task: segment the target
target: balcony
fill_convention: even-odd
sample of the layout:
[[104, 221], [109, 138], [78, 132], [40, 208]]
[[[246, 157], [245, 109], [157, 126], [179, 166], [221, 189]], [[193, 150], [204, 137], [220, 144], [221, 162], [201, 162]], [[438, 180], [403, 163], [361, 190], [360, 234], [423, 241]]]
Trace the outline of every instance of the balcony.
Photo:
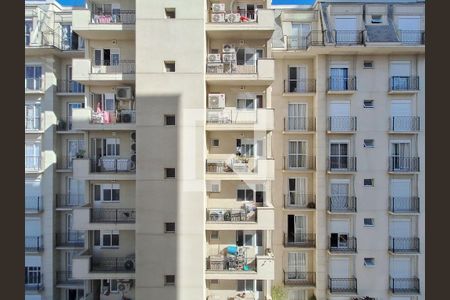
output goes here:
[[25, 213], [28, 214], [39, 213], [43, 211], [43, 201], [42, 196], [25, 196]]
[[356, 157], [345, 156], [335, 155], [330, 155], [328, 159], [328, 172], [344, 173], [355, 172], [357, 171], [357, 161]]
[[25, 253], [32, 253], [41, 252], [44, 250], [43, 245], [43, 236], [25, 236]]
[[310, 171], [315, 170], [316, 164], [316, 160], [315, 156], [312, 156], [300, 154], [287, 154], [289, 155], [284, 157], [284, 161], [283, 170], [294, 171]]
[[420, 198], [418, 197], [389, 197], [389, 210], [391, 213], [398, 214], [407, 214], [420, 213]]
[[256, 207], [255, 205], [247, 204], [242, 206], [245, 208], [208, 208], [206, 211], [206, 230], [274, 230], [274, 210], [273, 206], [266, 206]]
[[284, 92], [283, 96], [296, 96], [305, 94], [309, 94], [314, 95], [316, 91], [316, 80], [314, 79], [287, 79], [289, 80], [284, 80]]
[[73, 230], [68, 232], [62, 233], [56, 233], [55, 236], [55, 245], [57, 249], [66, 249], [79, 248], [83, 248], [84, 246], [84, 241], [85, 237], [83, 231], [77, 231]]
[[35, 274], [28, 275], [25, 279], [25, 287], [24, 285], [25, 291], [34, 291], [38, 292], [44, 290], [44, 283], [43, 285], [44, 277], [43, 279], [44, 275], [43, 273], [33, 273]]
[[389, 276], [389, 287], [390, 291], [394, 294], [419, 294], [420, 292], [420, 283], [419, 278], [415, 277], [407, 278], [399, 278]]
[[289, 116], [286, 118], [284, 118], [284, 132], [287, 133], [313, 133], [315, 130], [316, 126], [316, 122], [315, 118], [302, 117], [298, 116]]
[[119, 157], [102, 157], [98, 159], [93, 158], [91, 159], [82, 158], [84, 159], [73, 159], [73, 175], [75, 178], [87, 180], [135, 180], [135, 164], [131, 158]]
[[41, 157], [40, 155], [38, 156], [25, 156], [25, 173], [37, 173], [42, 171], [41, 164]]
[[351, 278], [335, 278], [328, 276], [328, 286], [330, 293], [335, 294], [357, 294], [357, 280], [355, 277]]
[[274, 109], [268, 109], [244, 110], [228, 107], [230, 108], [216, 109], [207, 109], [206, 114], [206, 129], [211, 131], [215, 130], [219, 131], [230, 130], [247, 130], [252, 131], [256, 130], [267, 131], [273, 130], [274, 126]]
[[420, 172], [420, 161], [419, 157], [408, 157], [394, 156], [390, 156], [389, 159], [389, 172], [394, 173], [411, 173]]
[[73, 9], [72, 18], [73, 30], [86, 39], [104, 39], [108, 40], [115, 39], [130, 39], [134, 38], [135, 24], [136, 15], [135, 10], [121, 10], [118, 12], [114, 11], [114, 13], [101, 11], [94, 12], [87, 9]]
[[356, 78], [356, 76], [348, 77], [335, 77], [333, 76], [328, 78], [328, 88], [327, 93], [330, 94], [350, 94], [354, 93], [357, 89]]
[[73, 213], [73, 228], [77, 230], [135, 230], [136, 210], [133, 208], [92, 208], [89, 204], [78, 208], [74, 208]]
[[285, 195], [285, 199], [284, 208], [289, 209], [305, 209], [309, 210], [312, 209], [312, 210], [316, 208], [316, 202], [315, 195], [309, 194], [304, 194], [292, 192], [288, 192], [290, 193]]
[[401, 237], [390, 237], [389, 240], [389, 251], [394, 254], [403, 254], [420, 253], [420, 239], [416, 237], [409, 237], [405, 238]]
[[208, 159], [206, 162], [206, 180], [247, 180], [274, 180], [274, 160], [272, 159], [239, 158], [232, 158], [227, 160], [223, 159]]
[[135, 60], [101, 61], [86, 59], [73, 59], [73, 80], [82, 83], [80, 84], [99, 85], [132, 84], [135, 80]]
[[240, 9], [235, 10], [215, 13], [211, 11], [209, 14], [209, 19], [205, 27], [208, 38], [219, 39], [224, 39], [238, 36], [243, 39], [253, 38], [264, 39], [268, 39], [271, 37], [274, 30], [274, 11], [269, 9], [259, 9], [255, 11], [251, 11]]
[[357, 210], [357, 198], [353, 196], [332, 196], [328, 198], [328, 212], [333, 213], [355, 213]]
[[227, 254], [226, 256], [222, 255], [213, 255], [207, 258], [206, 263], [206, 274], [205, 279], [216, 279], [239, 280], [251, 279], [256, 280], [274, 280], [274, 260], [273, 256], [257, 255], [253, 257], [245, 254]]
[[35, 116], [37, 117], [25, 117], [25, 132], [28, 133], [38, 133], [43, 132], [42, 130], [43, 124], [42, 124], [40, 116]]
[[341, 234], [334, 234], [333, 232], [329, 238], [329, 252], [332, 253], [356, 253], [357, 251], [357, 241], [356, 237], [351, 237], [347, 235]]
[[70, 210], [77, 207], [81, 206], [85, 204], [84, 198], [84, 194], [57, 194], [56, 197], [56, 209], [59, 210]]
[[391, 133], [410, 133], [408, 132], [414, 133], [420, 131], [420, 117], [416, 116], [395, 116], [390, 118], [390, 120], [389, 125], [390, 125], [389, 129]]
[[328, 133], [334, 133], [332, 134], [341, 133], [347, 134], [350, 133], [355, 133], [357, 129], [357, 117], [351, 116], [329, 116], [327, 120], [327, 129]]
[[39, 77], [40, 78], [25, 78], [25, 93], [28, 94], [36, 94], [34, 93], [42, 94], [44, 93], [43, 86], [43, 79]]
[[73, 162], [76, 157], [72, 156], [67, 156], [63, 155], [63, 156], [58, 155], [57, 157], [56, 166], [56, 171], [59, 172], [71, 172], [73, 168]]
[[79, 130], [135, 130], [136, 118], [136, 110], [131, 110], [109, 111], [95, 112], [88, 108], [84, 109], [74, 109], [72, 118], [73, 122], [72, 129]]
[[288, 271], [284, 271], [284, 284], [290, 286], [305, 286], [314, 287], [316, 283], [316, 273], [314, 272], [308, 272]]
[[206, 80], [209, 85], [229, 85], [268, 86], [274, 81], [274, 60], [270, 59], [263, 59], [261, 58], [257, 60], [255, 65], [238, 65], [234, 63], [208, 63], [206, 69]]
[[58, 79], [57, 82], [57, 95], [63, 96], [68, 95], [66, 96], [80, 95], [84, 95], [85, 91], [85, 86], [82, 84], [72, 80], [62, 80]]
[[407, 94], [412, 93], [416, 93], [419, 89], [419, 77], [417, 76], [392, 76], [389, 80], [389, 94], [401, 94], [405, 93]]
[[315, 233], [292, 233], [286, 234], [285, 232], [284, 237], [284, 245], [287, 249], [288, 247], [309, 248], [315, 248], [316, 244], [316, 238]]
[[83, 280], [78, 280], [73, 278], [72, 273], [72, 271], [56, 271], [56, 283], [57, 287], [67, 287], [78, 286], [82, 287], [84, 282]]
[[403, 45], [407, 45], [411, 46], [416, 45], [425, 45], [425, 31], [419, 30], [397, 30], [397, 33], [398, 39]]
[[332, 32], [333, 36], [333, 40], [337, 47], [338, 46], [347, 46], [364, 45], [364, 30], [333, 30]]
[[297, 50], [306, 50], [311, 47], [316, 46], [324, 46], [324, 32], [319, 30], [312, 30], [305, 36], [296, 36], [292, 35], [290, 36], [286, 36], [287, 49], [288, 51]]

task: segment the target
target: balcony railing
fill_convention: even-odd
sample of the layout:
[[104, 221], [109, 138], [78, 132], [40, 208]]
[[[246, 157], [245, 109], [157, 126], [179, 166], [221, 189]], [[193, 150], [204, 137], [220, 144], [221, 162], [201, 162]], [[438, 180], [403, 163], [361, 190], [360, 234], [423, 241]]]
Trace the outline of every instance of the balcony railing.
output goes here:
[[334, 40], [337, 45], [360, 45], [364, 44], [364, 31], [362, 30], [333, 30], [334, 36]]
[[251, 167], [250, 163], [244, 158], [242, 159], [231, 159], [231, 161], [220, 160], [216, 160], [212, 159], [206, 161], [206, 173], [252, 173], [254, 172]]
[[60, 93], [84, 93], [85, 91], [85, 86], [82, 84], [72, 80], [58, 80], [57, 83], [57, 92]]
[[389, 208], [390, 212], [395, 213], [419, 213], [420, 211], [420, 198], [418, 197], [389, 197]]
[[284, 284], [287, 285], [309, 286], [315, 286], [316, 280], [316, 273], [314, 272], [310, 272], [288, 271], [284, 271]]
[[284, 129], [285, 131], [294, 132], [315, 131], [315, 118], [302, 117], [298, 116], [289, 116], [286, 118], [284, 118]]
[[251, 64], [247, 65], [239, 63], [239, 64], [235, 62], [225, 63], [208, 63], [206, 66], [206, 73], [211, 74], [256, 74], [257, 72], [257, 61], [255, 61], [255, 64]]
[[328, 91], [356, 91], [357, 87], [357, 85], [356, 76], [350, 77], [336, 77], [332, 76], [328, 78]]
[[408, 157], [394, 156], [390, 156], [389, 159], [389, 172], [400, 172], [398, 173], [407, 172], [419, 172], [420, 170], [420, 161], [419, 157]]
[[25, 131], [31, 132], [33, 131], [37, 131], [41, 130], [41, 119], [38, 115], [37, 117], [26, 117], [25, 120]]
[[389, 240], [389, 250], [394, 253], [419, 253], [420, 251], [420, 239], [416, 237], [401, 238], [397, 237], [390, 237]]
[[72, 275], [72, 271], [56, 271], [56, 282], [57, 284], [66, 285], [79, 285], [83, 284], [83, 280], [75, 279], [73, 279]]
[[93, 208], [89, 211], [91, 212], [90, 221], [93, 223], [135, 223], [136, 217], [136, 213], [135, 209], [129, 208], [120, 208], [116, 209], [110, 208]]
[[337, 234], [332, 234], [329, 238], [329, 251], [335, 253], [355, 253], [357, 250], [357, 241], [356, 237], [345, 236], [343, 235], [337, 236]]
[[76, 156], [69, 156], [63, 155], [57, 157], [57, 165], [56, 163], [57, 169], [62, 170], [72, 169], [73, 167], [73, 160], [76, 159]]
[[224, 23], [228, 24], [231, 23], [236, 24], [243, 23], [256, 22], [258, 15], [258, 11], [254, 10], [240, 9], [233, 10], [225, 10], [227, 11], [217, 13], [213, 12], [210, 13], [210, 23]]
[[42, 78], [25, 78], [25, 91], [42, 91], [42, 84], [43, 82]]
[[127, 173], [134, 172], [136, 165], [131, 158], [126, 158], [106, 157], [102, 157], [97, 159], [93, 158], [90, 159], [90, 171], [93, 173], [112, 173], [110, 172], [117, 173]]
[[294, 170], [299, 169], [304, 169], [311, 170], [315, 169], [315, 156], [304, 155], [294, 154], [287, 154], [289, 155], [284, 157], [284, 169]]
[[288, 234], [284, 234], [284, 246], [287, 247], [296, 247], [307, 248], [311, 248], [315, 247], [316, 243], [316, 235], [313, 233], [290, 233]]
[[316, 202], [315, 195], [309, 194], [302, 194], [293, 192], [289, 192], [289, 193], [285, 195], [285, 208], [300, 209], [315, 209], [316, 205]]
[[390, 91], [415, 91], [419, 90], [419, 77], [417, 76], [394, 76], [390, 77], [389, 82]]
[[29, 171], [33, 172], [40, 171], [41, 169], [41, 156], [25, 156], [25, 171]]
[[405, 132], [420, 131], [420, 117], [416, 116], [395, 116], [390, 118], [390, 130], [396, 132]]
[[255, 206], [254, 210], [249, 209], [248, 211], [245, 209], [232, 209], [222, 208], [224, 209], [219, 208], [209, 209], [206, 210], [206, 220], [212, 222], [257, 222], [257, 211]]
[[208, 109], [206, 117], [206, 123], [213, 124], [253, 124], [257, 123], [257, 111], [253, 110], [228, 109], [227, 109]]
[[316, 90], [316, 80], [314, 79], [287, 79], [289, 80], [284, 80], [284, 93], [314, 93]]
[[328, 131], [335, 132], [353, 132], [357, 130], [357, 117], [351, 116], [329, 116], [327, 120], [327, 127]]
[[357, 198], [353, 196], [330, 196], [328, 200], [328, 208], [329, 212], [341, 213], [345, 213], [356, 212], [357, 210]]
[[84, 247], [84, 232], [82, 231], [68, 231], [70, 232], [62, 233], [56, 233], [55, 236], [55, 243], [56, 247], [78, 247], [76, 248]]
[[403, 44], [412, 45], [421, 45], [425, 44], [425, 31], [417, 30], [397, 30], [398, 37], [399, 41]]
[[37, 213], [42, 211], [43, 209], [43, 205], [42, 196], [25, 196], [25, 210], [29, 212], [33, 212]]
[[91, 116], [90, 123], [93, 124], [107, 124], [130, 123], [136, 123], [136, 111], [134, 110], [122, 110], [120, 111], [109, 111], [97, 112], [93, 111], [91, 112]]
[[333, 278], [329, 276], [328, 277], [328, 285], [330, 293], [339, 293], [343, 294], [350, 293], [357, 293], [357, 279], [353, 277], [354, 278]]
[[420, 293], [420, 283], [419, 278], [415, 277], [407, 278], [399, 278], [389, 276], [389, 287], [392, 293], [395, 294], [416, 294]]
[[312, 46], [324, 46], [324, 32], [319, 30], [312, 30], [314, 31], [310, 31], [307, 35], [295, 35], [287, 36], [287, 49], [289, 50], [293, 50], [297, 49], [301, 50], [305, 50]]
[[25, 280], [25, 290], [28, 291], [40, 291], [44, 289], [43, 280], [44, 282], [44, 274], [42, 273], [33, 273], [31, 274], [27, 274]]
[[25, 252], [39, 252], [43, 251], [43, 237], [41, 236], [25, 236]]
[[135, 74], [135, 60], [92, 60], [91, 73], [96, 74]]
[[121, 10], [118, 12], [111, 13], [110, 11], [108, 12], [100, 11], [96, 10], [98, 11], [92, 12], [91, 19], [91, 24], [135, 24], [136, 20], [136, 14], [135, 10]]
[[218, 255], [214, 255], [206, 258], [206, 270], [213, 271], [256, 271], [256, 261], [255, 257], [247, 257], [246, 255], [226, 256]]
[[357, 169], [357, 161], [356, 157], [345, 156], [335, 155], [330, 155], [328, 161], [328, 171], [333, 172], [355, 172]]
[[91, 272], [119, 273], [135, 273], [135, 259], [134, 255], [126, 257], [98, 257], [92, 256], [90, 265], [91, 267]]
[[84, 203], [84, 194], [57, 194], [56, 197], [56, 208], [72, 208], [82, 206]]

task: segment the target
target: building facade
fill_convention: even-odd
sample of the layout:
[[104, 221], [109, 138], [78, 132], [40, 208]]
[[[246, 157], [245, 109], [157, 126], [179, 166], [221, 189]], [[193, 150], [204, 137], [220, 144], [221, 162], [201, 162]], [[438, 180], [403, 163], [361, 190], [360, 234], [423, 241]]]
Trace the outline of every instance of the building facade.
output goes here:
[[104, 0], [88, 1], [84, 7], [64, 7], [50, 1], [26, 1], [25, 24], [25, 191], [26, 221], [25, 244], [26, 299], [188, 299], [391, 300], [425, 300], [424, 247], [425, 7], [424, 1], [319, 1], [309, 6], [271, 6], [270, 1], [188, 1]]

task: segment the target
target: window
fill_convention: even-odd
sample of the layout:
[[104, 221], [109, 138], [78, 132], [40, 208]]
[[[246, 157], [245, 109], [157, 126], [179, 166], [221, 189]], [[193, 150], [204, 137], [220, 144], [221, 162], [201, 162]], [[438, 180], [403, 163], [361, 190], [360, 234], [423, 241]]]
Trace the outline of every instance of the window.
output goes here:
[[173, 61], [164, 61], [165, 71], [166, 72], [175, 72], [175, 62]]
[[120, 154], [120, 140], [116, 138], [104, 138], [106, 139], [102, 139], [103, 145], [103, 156], [119, 156]]
[[40, 168], [41, 148], [41, 144], [39, 143], [25, 143], [25, 170], [34, 171], [38, 171]]
[[94, 49], [94, 65], [97, 66], [104, 66], [119, 65], [120, 57], [120, 49], [116, 48], [112, 48], [110, 49], [104, 48], [106, 49]]
[[364, 147], [367, 148], [374, 148], [374, 139], [364, 139]]
[[253, 201], [254, 192], [253, 189], [247, 188], [249, 189], [242, 188], [244, 189], [237, 189], [237, 201]]
[[237, 109], [248, 110], [252, 110], [256, 108], [255, 103], [255, 99], [237, 99]]
[[31, 33], [33, 30], [33, 21], [30, 19], [26, 20], [25, 21], [25, 45], [28, 46], [30, 45], [31, 41]]
[[40, 121], [41, 107], [40, 103], [35, 103], [31, 104], [25, 104], [25, 130], [39, 130], [40, 128]]
[[374, 24], [379, 24], [383, 23], [383, 20], [382, 15], [371, 15], [371, 23]]
[[219, 240], [219, 231], [211, 231], [210, 234], [210, 240]]
[[176, 9], [174, 8], [165, 8], [165, 13], [166, 19], [175, 19], [176, 15]]
[[164, 124], [167, 126], [172, 126], [176, 125], [176, 122], [175, 115], [165, 115], [164, 118]]
[[118, 230], [106, 231], [100, 231], [96, 230], [98, 231], [94, 231], [94, 245], [96, 246], [109, 247], [113, 248], [119, 247], [119, 232]]
[[117, 293], [119, 292], [118, 287], [118, 280], [112, 279], [106, 279], [102, 280], [102, 287], [107, 289], [112, 293]]
[[363, 107], [366, 108], [374, 108], [374, 100], [364, 100], [363, 103]]
[[374, 186], [374, 179], [364, 179], [364, 186]]
[[288, 164], [289, 168], [305, 168], [308, 166], [307, 163], [307, 141], [292, 141], [292, 140], [287, 143], [289, 143], [288, 150]]
[[237, 291], [240, 292], [262, 292], [263, 288], [262, 280], [238, 280], [237, 283]]
[[211, 144], [212, 147], [219, 147], [220, 143], [219, 144], [219, 139], [212, 139]]
[[175, 223], [173, 222], [169, 222], [165, 223], [165, 232], [168, 233], [174, 233], [175, 231]]
[[372, 267], [375, 266], [375, 258], [364, 258], [364, 266], [368, 267]]
[[237, 139], [236, 142], [236, 154], [239, 156], [244, 156], [253, 157], [254, 155], [254, 147], [253, 140], [249, 139]]
[[165, 168], [165, 178], [175, 178], [175, 168]]
[[365, 60], [363, 64], [365, 69], [369, 69], [373, 68], [373, 61]]
[[120, 184], [98, 184], [94, 185], [94, 201], [106, 201], [104, 202], [113, 201], [120, 201]]
[[28, 90], [40, 90], [42, 87], [42, 67], [40, 66], [32, 65], [28, 65], [26, 66], [25, 67], [25, 89]]
[[175, 275], [165, 275], [164, 280], [164, 285], [167, 286], [171, 285], [175, 285]]
[[364, 226], [367, 227], [373, 227], [374, 225], [374, 218], [364, 218]]
[[40, 284], [41, 282], [41, 267], [39, 266], [26, 266], [25, 269], [25, 284], [31, 284], [29, 285], [36, 284]]

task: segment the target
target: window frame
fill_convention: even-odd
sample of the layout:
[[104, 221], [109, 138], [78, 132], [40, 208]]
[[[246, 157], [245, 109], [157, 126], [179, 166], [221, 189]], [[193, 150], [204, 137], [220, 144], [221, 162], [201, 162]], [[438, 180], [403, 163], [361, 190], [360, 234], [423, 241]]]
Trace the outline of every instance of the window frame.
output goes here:
[[[119, 230], [100, 230], [100, 247], [103, 248], [107, 248], [116, 249], [120, 247], [120, 235]], [[105, 244], [105, 237], [109, 237], [109, 241], [110, 241], [109, 245]], [[115, 235], [117, 239], [117, 245], [114, 245], [113, 243], [115, 239]]]

